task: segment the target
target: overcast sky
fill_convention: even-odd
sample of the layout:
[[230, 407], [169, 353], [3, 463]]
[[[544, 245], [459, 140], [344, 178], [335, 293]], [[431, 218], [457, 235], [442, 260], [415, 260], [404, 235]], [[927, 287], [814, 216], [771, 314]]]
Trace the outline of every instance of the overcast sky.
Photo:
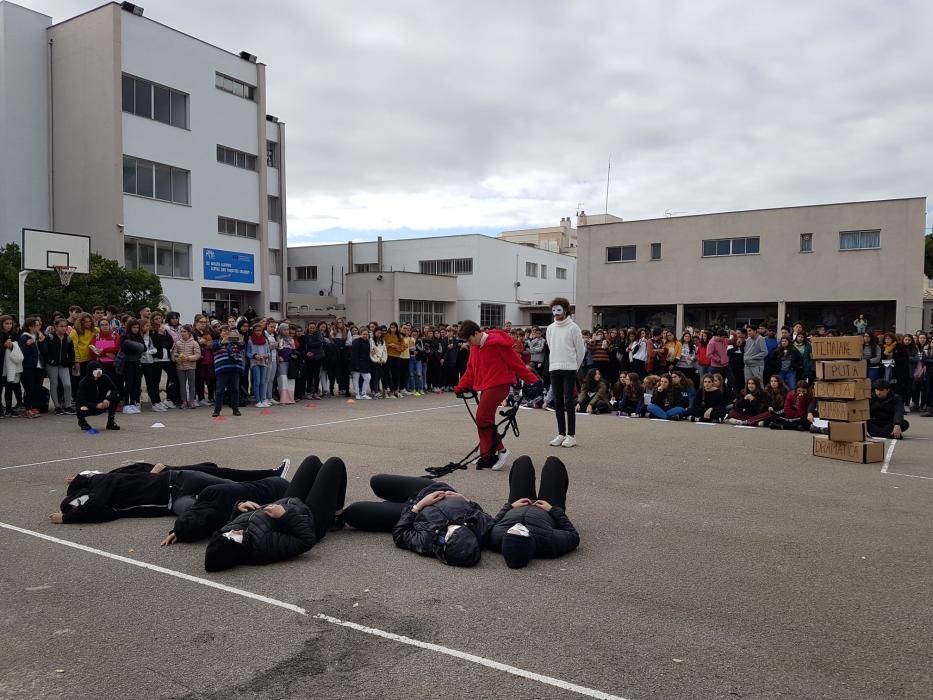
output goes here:
[[[289, 243], [499, 230], [554, 225], [581, 206], [591, 214], [604, 210], [607, 156], [613, 154], [609, 211], [628, 219], [814, 203], [929, 195], [933, 178], [933, 4], [922, 0], [873, 1], [841, 0], [720, 1], [466, 0], [460, 1], [142, 0], [146, 16], [233, 51], [248, 50], [268, 65], [267, 109], [287, 123]], [[74, 0], [17, 0], [60, 21], [99, 4]]]

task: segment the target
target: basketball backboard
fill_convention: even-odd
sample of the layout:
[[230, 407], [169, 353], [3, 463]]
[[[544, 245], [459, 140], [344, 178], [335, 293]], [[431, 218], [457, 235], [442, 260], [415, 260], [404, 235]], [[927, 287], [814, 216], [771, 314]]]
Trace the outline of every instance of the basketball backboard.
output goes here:
[[55, 266], [73, 267], [75, 273], [84, 274], [89, 273], [90, 249], [90, 236], [71, 234], [24, 228], [22, 232], [22, 271], [52, 271]]

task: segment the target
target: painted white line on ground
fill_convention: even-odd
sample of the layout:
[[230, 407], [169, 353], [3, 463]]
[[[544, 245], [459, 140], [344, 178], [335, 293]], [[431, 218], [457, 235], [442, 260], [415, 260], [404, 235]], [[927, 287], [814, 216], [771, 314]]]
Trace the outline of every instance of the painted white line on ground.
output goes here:
[[898, 476], [905, 477], [922, 479], [927, 480], [933, 480], [933, 477], [928, 476], [914, 475], [901, 473], [891, 472], [882, 472], [886, 475], [892, 476]]
[[894, 453], [897, 444], [897, 440], [890, 440], [890, 443], [886, 452], [881, 473], [883, 474], [887, 473], [891, 459]]
[[196, 445], [228, 440], [232, 440], [306, 429], [389, 417], [448, 409], [460, 406], [460, 403], [450, 405], [365, 416], [297, 426], [279, 428], [243, 434], [225, 436], [171, 444], [137, 448], [79, 456], [71, 456], [66, 458], [0, 467], [0, 471], [67, 462], [134, 453], [178, 447]]
[[519, 668], [453, 649], [403, 636], [351, 622], [345, 621], [320, 613], [312, 616], [317, 619], [375, 636], [424, 649], [433, 651], [525, 678], [590, 697], [605, 700], [624, 700], [623, 698], [551, 677], [524, 670]]
[[[499, 671], [601, 700], [625, 700], [624, 698], [530, 671], [454, 649], [342, 620], [318, 612], [313, 618], [325, 622], [393, 641], [443, 654]], [[151, 571], [212, 588], [284, 609], [308, 617], [307, 610], [298, 606], [232, 586], [228, 586], [202, 577], [195, 576], [119, 555], [6, 523], [0, 522], [1, 528], [117, 561]]]

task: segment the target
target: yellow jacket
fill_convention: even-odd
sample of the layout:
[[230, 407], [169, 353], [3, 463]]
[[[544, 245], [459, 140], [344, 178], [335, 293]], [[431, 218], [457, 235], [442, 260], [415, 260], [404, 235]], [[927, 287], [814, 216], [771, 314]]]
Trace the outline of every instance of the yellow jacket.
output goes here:
[[75, 328], [70, 333], [75, 352], [75, 359], [76, 363], [85, 363], [95, 359], [89, 348], [96, 336], [96, 332], [92, 330], [83, 331], [79, 334]]

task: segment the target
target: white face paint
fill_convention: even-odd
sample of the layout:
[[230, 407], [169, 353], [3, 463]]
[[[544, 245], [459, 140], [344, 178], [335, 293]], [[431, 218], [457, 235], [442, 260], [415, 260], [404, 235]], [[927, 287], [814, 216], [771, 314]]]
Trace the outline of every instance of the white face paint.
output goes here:
[[551, 308], [553, 317], [560, 317], [564, 316], [564, 308], [560, 305], [556, 305]]
[[526, 526], [520, 523], [519, 523], [512, 526], [507, 532], [507, 534], [515, 535], [519, 535], [525, 537], [530, 536], [530, 533]]
[[243, 533], [241, 532], [228, 531], [223, 533], [224, 537], [241, 545], [243, 541]]
[[452, 536], [462, 525], [450, 525], [447, 529], [445, 535], [445, 542], [450, 540]]
[[92, 372], [94, 379], [99, 379], [103, 374], [103, 370], [101, 369], [96, 369]]

